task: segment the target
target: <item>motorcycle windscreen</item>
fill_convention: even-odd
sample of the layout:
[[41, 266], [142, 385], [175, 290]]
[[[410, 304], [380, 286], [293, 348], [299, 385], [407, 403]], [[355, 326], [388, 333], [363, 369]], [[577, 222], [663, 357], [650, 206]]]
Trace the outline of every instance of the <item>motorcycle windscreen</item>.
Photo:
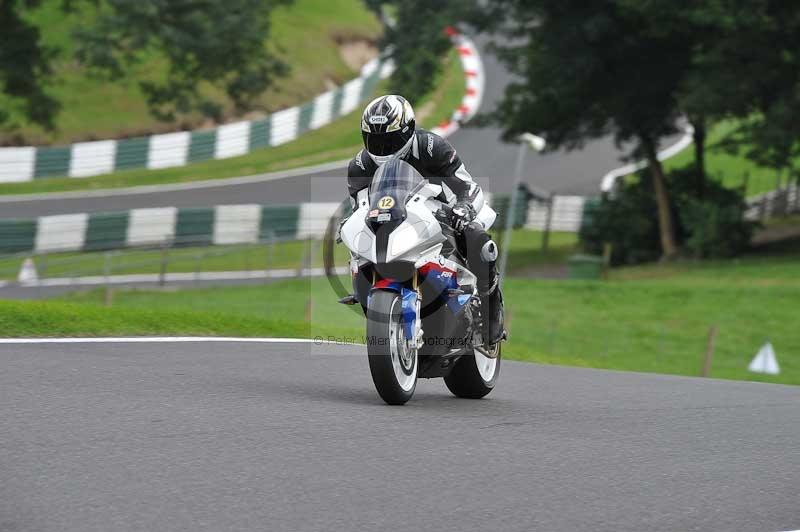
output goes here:
[[380, 166], [376, 171], [371, 183], [369, 191], [370, 207], [367, 217], [367, 221], [370, 225], [391, 222], [400, 222], [406, 218], [406, 200], [423, 186], [425, 180], [411, 165], [398, 158], [393, 158]]

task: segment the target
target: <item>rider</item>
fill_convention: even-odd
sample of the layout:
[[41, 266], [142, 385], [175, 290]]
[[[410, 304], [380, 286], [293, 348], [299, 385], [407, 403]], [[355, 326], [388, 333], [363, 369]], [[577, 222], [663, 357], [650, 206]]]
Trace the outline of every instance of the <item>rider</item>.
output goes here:
[[504, 332], [503, 325], [502, 298], [496, 264], [499, 249], [476, 217], [484, 205], [483, 193], [468, 172], [451, 144], [436, 134], [416, 127], [414, 111], [406, 99], [397, 95], [385, 95], [374, 100], [367, 105], [362, 115], [361, 130], [365, 147], [350, 162], [348, 168], [348, 187], [351, 198], [356, 201], [358, 192], [369, 186], [372, 178], [379, 165], [394, 157], [398, 157], [412, 166], [423, 176], [442, 186], [445, 198], [452, 206], [454, 229], [463, 236], [468, 265], [478, 278], [477, 286], [484, 315], [489, 317], [489, 344], [495, 344], [502, 339]]

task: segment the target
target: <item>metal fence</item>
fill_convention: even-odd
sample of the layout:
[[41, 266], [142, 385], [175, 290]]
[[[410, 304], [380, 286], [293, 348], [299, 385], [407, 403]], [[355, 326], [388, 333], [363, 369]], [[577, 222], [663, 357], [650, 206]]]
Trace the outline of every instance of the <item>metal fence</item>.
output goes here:
[[748, 208], [745, 213], [745, 218], [752, 221], [762, 221], [775, 216], [784, 216], [795, 213], [800, 213], [800, 184], [794, 182], [787, 184], [780, 188], [748, 199]]
[[7, 285], [16, 281], [29, 285], [114, 284], [120, 282], [157, 282], [235, 278], [282, 278], [310, 274], [309, 268], [319, 268], [321, 264], [318, 241], [324, 233], [330, 217], [338, 207], [339, 203], [316, 203], [287, 206], [225, 205], [208, 208], [153, 208], [119, 212], [46, 216], [31, 220], [16, 219], [0, 221], [0, 282]]
[[546, 200], [532, 198], [528, 203], [526, 219], [524, 227], [529, 229], [549, 231], [578, 232], [584, 219], [584, 208], [588, 198], [581, 196], [559, 196], [555, 195]]
[[[265, 280], [324, 275], [321, 244], [319, 238], [301, 240], [274, 238], [253, 243], [207, 246], [197, 246], [192, 240], [174, 241], [157, 246], [144, 246], [132, 249], [119, 249], [94, 252], [14, 254], [0, 256], [0, 288], [11, 286], [36, 287], [64, 286], [68, 287], [149, 284], [163, 285], [178, 282]], [[346, 254], [341, 253], [338, 263], [344, 265]], [[337, 272], [344, 273], [348, 269], [342, 266]]]

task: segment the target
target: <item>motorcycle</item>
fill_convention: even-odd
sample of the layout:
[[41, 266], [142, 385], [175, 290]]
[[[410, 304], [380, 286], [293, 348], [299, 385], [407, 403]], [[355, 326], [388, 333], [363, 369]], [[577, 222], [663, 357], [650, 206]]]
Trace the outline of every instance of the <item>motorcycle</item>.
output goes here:
[[[369, 187], [358, 194], [353, 214], [340, 225], [338, 239], [350, 250], [350, 270], [355, 292], [339, 301], [346, 304], [360, 304], [366, 317], [366, 341], [370, 371], [378, 394], [387, 404], [404, 404], [413, 396], [418, 378], [443, 378], [448, 389], [457, 397], [480, 398], [491, 392], [497, 382], [501, 358], [501, 344], [487, 345], [488, 325], [483, 317], [476, 287], [477, 278], [469, 269], [458, 244], [459, 236], [451, 225], [452, 213], [443, 193], [443, 186], [424, 178], [409, 164], [399, 159], [392, 159], [379, 167]], [[489, 229], [497, 215], [487, 204], [476, 219]]]

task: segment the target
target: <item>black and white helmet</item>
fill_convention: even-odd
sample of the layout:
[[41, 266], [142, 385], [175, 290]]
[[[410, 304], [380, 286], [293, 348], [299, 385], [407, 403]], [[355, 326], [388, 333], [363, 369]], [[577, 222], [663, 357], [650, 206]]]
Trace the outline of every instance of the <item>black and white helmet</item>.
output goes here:
[[395, 155], [401, 155], [409, 148], [415, 132], [415, 117], [413, 109], [406, 99], [397, 95], [385, 95], [374, 100], [367, 105], [362, 116], [361, 127], [365, 148], [376, 163], [381, 164]]

